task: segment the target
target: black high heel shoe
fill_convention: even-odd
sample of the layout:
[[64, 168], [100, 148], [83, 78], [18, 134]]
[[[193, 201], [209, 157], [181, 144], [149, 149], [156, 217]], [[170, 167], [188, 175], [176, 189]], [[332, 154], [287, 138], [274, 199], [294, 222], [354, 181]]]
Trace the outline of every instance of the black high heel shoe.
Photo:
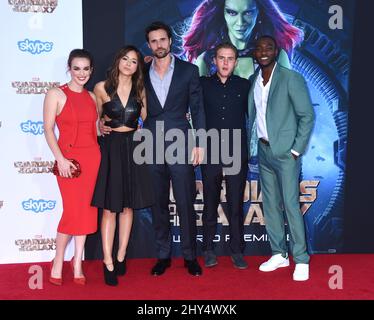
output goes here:
[[120, 261], [116, 258], [114, 268], [118, 276], [122, 276], [125, 275], [127, 270], [126, 265], [126, 256], [122, 262]]
[[104, 262], [103, 264], [104, 278], [105, 283], [110, 286], [117, 286], [118, 284], [117, 276], [116, 275], [115, 269], [114, 267], [112, 271], [108, 270], [107, 266]]

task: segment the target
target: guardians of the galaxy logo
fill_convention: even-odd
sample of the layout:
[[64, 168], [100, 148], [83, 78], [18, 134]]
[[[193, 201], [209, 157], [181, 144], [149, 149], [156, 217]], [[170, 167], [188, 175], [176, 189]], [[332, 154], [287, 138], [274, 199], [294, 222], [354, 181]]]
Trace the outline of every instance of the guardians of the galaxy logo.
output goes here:
[[17, 12], [28, 13], [28, 12], [35, 13], [52, 13], [56, 8], [58, 4], [58, 0], [8, 0], [8, 4], [12, 7], [13, 11]]
[[18, 171], [18, 173], [23, 174], [36, 174], [51, 173], [54, 162], [52, 161], [44, 161], [40, 159], [42, 158], [35, 158], [34, 161], [18, 161], [14, 162], [14, 166]]
[[33, 78], [32, 81], [12, 81], [12, 87], [16, 89], [16, 94], [45, 94], [47, 93], [49, 89], [60, 86], [60, 82], [50, 82], [42, 81], [41, 82], [39, 78]]
[[15, 244], [18, 248], [19, 246], [19, 251], [47, 251], [56, 250], [56, 239], [52, 238], [44, 238], [40, 235], [39, 235], [37, 236], [36, 236], [32, 239], [19, 239], [15, 240]]
[[[250, 194], [248, 188], [248, 180], [245, 195], [244, 202], [250, 201], [248, 209], [245, 216], [244, 225], [249, 225], [253, 223], [258, 223], [261, 225], [265, 225], [264, 216], [263, 210], [261, 205], [262, 201], [262, 194], [259, 190], [259, 184], [257, 180], [251, 181]], [[319, 180], [305, 180], [300, 182], [300, 198], [299, 196], [300, 207], [302, 214], [305, 215], [317, 198], [317, 187], [319, 184]], [[224, 225], [228, 224], [226, 217], [225, 215], [225, 220], [221, 222]]]
[[[258, 224], [265, 225], [264, 215], [262, 207], [262, 194], [259, 188], [259, 184], [257, 180], [253, 180], [250, 182], [247, 181], [245, 191], [243, 202], [246, 209], [245, 210], [244, 225]], [[304, 180], [300, 182], [300, 208], [303, 215], [305, 215], [317, 198], [317, 188], [320, 182], [317, 180]], [[196, 226], [202, 226], [202, 217], [204, 205], [203, 192], [203, 186], [202, 181], [197, 180], [196, 185], [197, 195], [194, 207], [197, 217]], [[225, 181], [223, 181], [220, 198], [220, 202], [217, 212], [217, 222], [224, 226], [229, 225], [228, 220], [225, 213], [226, 209], [226, 190]], [[174, 198], [172, 188], [170, 188], [170, 201], [169, 205], [170, 215], [170, 221], [173, 226], [179, 226], [179, 218], [177, 214], [176, 202]]]

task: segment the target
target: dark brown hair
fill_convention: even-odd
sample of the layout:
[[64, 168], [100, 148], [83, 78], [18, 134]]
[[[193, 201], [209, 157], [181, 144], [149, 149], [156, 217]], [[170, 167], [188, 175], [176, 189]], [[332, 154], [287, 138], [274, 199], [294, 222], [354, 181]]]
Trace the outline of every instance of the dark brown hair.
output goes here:
[[107, 93], [112, 100], [116, 92], [118, 87], [119, 81], [119, 65], [120, 61], [128, 52], [133, 51], [136, 53], [138, 61], [137, 66], [137, 70], [132, 76], [132, 90], [134, 90], [137, 102], [143, 106], [142, 101], [142, 95], [144, 88], [144, 66], [143, 57], [140, 51], [136, 47], [131, 45], [127, 45], [118, 50], [115, 56], [113, 63], [108, 72], [104, 87]]
[[73, 49], [70, 53], [68, 59], [67, 65], [69, 69], [71, 68], [71, 64], [73, 59], [76, 58], [84, 58], [88, 59], [90, 63], [90, 67], [93, 68], [93, 58], [90, 52], [84, 49]]
[[172, 37], [172, 31], [170, 27], [166, 24], [163, 22], [159, 21], [155, 21], [150, 24], [150, 25], [146, 27], [145, 32], [145, 37], [147, 42], [149, 42], [149, 34], [150, 32], [162, 29], [163, 30], [167, 33], [168, 38], [171, 39]]

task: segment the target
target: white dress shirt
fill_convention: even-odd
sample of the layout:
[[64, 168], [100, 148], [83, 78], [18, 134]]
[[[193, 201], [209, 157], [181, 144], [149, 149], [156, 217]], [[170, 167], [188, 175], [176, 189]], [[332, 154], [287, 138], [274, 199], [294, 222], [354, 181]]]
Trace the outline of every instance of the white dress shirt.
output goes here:
[[[268, 133], [267, 129], [266, 120], [266, 113], [269, 94], [270, 89], [274, 72], [277, 65], [277, 62], [275, 64], [268, 82], [267, 82], [265, 86], [263, 84], [262, 70], [260, 70], [255, 82], [254, 95], [254, 99], [256, 110], [257, 134], [259, 139], [261, 138], [269, 141]], [[300, 154], [294, 150], [290, 151], [297, 156]]]
[[277, 64], [275, 64], [268, 82], [264, 87], [263, 83], [262, 70], [260, 70], [258, 75], [256, 79], [254, 91], [254, 99], [256, 110], [257, 132], [258, 138], [262, 138], [269, 141], [266, 123], [266, 115], [267, 105], [269, 94], [271, 84], [273, 76], [273, 74]]

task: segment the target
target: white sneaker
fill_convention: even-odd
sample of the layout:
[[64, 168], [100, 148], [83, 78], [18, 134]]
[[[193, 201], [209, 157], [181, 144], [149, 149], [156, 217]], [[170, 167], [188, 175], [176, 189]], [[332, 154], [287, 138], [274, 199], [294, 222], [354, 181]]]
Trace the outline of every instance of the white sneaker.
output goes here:
[[296, 281], [305, 281], [309, 279], [309, 264], [299, 263], [298, 262], [295, 266], [295, 269], [293, 275], [293, 280]]
[[261, 264], [259, 268], [260, 271], [267, 272], [273, 271], [279, 268], [284, 267], [288, 267], [289, 265], [289, 261], [288, 257], [286, 258], [283, 257], [282, 254], [277, 254], [275, 255], [274, 255], [267, 261]]

